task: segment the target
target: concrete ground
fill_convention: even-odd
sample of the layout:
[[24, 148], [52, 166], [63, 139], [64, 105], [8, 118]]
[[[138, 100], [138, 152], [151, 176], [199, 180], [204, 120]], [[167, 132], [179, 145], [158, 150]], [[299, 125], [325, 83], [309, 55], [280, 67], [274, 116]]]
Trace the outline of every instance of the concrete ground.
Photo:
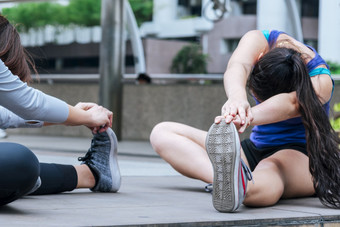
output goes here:
[[[0, 226], [224, 226], [340, 226], [340, 210], [332, 209], [323, 206], [317, 198], [307, 198], [281, 201], [275, 206], [263, 208], [249, 208], [242, 206], [236, 213], [219, 213], [212, 207], [211, 194], [204, 191], [205, 183], [181, 176], [155, 154], [148, 142], [132, 141], [121, 141], [119, 145], [119, 160], [122, 176], [122, 187], [118, 193], [93, 193], [87, 189], [75, 190], [71, 192], [54, 195], [38, 196], [27, 196], [8, 205], [0, 208]], [[0, 141], [18, 142], [27, 146], [35, 152], [41, 162], [52, 162], [66, 164], [78, 164], [77, 157], [84, 155], [90, 144], [90, 138], [77, 138], [30, 136], [11, 135], [9, 137]]]

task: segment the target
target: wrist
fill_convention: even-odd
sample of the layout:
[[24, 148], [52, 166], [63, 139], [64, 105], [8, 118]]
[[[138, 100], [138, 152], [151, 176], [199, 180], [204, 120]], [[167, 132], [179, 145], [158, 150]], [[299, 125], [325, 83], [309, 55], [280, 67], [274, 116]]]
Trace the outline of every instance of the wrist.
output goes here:
[[64, 123], [66, 125], [76, 126], [83, 125], [87, 126], [88, 124], [89, 126], [92, 121], [92, 116], [89, 112], [82, 109], [71, 106], [69, 106], [69, 115], [67, 119]]
[[229, 99], [234, 98], [232, 99], [247, 100], [247, 93], [245, 88], [235, 86], [235, 87], [230, 88], [226, 89], [228, 88], [225, 89], [226, 93], [226, 94], [228, 98]]

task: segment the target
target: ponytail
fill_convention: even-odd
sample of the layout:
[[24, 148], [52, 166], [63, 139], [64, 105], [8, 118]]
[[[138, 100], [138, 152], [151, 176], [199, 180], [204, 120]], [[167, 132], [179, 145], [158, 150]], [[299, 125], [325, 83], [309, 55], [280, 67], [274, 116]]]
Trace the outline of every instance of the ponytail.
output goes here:
[[326, 206], [340, 208], [340, 152], [339, 147], [340, 140], [331, 125], [327, 114], [314, 89], [305, 65], [302, 61], [294, 60], [293, 66], [294, 74], [296, 77], [296, 92], [299, 105], [299, 110], [305, 130], [309, 160], [309, 169], [312, 176], [313, 184], [317, 195], [322, 203]]

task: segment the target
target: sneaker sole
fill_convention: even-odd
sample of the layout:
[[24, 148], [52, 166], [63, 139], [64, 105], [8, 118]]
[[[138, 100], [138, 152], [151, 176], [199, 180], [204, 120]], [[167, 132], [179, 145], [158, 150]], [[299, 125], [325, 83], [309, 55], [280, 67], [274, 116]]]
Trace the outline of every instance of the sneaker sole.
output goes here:
[[212, 163], [214, 171], [214, 176], [212, 198], [213, 205], [215, 209], [221, 212], [230, 212], [234, 211], [238, 208], [239, 204], [238, 175], [239, 170], [240, 156], [240, 144], [237, 131], [233, 123], [227, 124], [223, 121], [221, 123], [212, 125], [208, 132], [206, 140], [206, 147], [208, 155]]
[[110, 153], [110, 159], [109, 161], [110, 165], [110, 169], [112, 181], [112, 185], [111, 192], [117, 192], [119, 189], [121, 185], [121, 176], [119, 167], [118, 162], [118, 149], [117, 147], [118, 143], [117, 138], [115, 134], [111, 128], [107, 128], [107, 133], [110, 139], [111, 148]]

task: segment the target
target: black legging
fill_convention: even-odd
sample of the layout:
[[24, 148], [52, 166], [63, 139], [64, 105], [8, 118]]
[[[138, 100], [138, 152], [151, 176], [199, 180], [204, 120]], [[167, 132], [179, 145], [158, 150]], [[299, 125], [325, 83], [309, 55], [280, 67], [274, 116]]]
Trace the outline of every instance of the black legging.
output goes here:
[[26, 147], [20, 144], [3, 142], [0, 145], [0, 206], [7, 204], [27, 194], [35, 185], [39, 176], [40, 176], [42, 184], [39, 189], [32, 194], [36, 195], [49, 194], [53, 194], [67, 191], [71, 191], [75, 189], [77, 185], [77, 174], [75, 168], [71, 165], [50, 164], [44, 163], [40, 163], [34, 153]]

